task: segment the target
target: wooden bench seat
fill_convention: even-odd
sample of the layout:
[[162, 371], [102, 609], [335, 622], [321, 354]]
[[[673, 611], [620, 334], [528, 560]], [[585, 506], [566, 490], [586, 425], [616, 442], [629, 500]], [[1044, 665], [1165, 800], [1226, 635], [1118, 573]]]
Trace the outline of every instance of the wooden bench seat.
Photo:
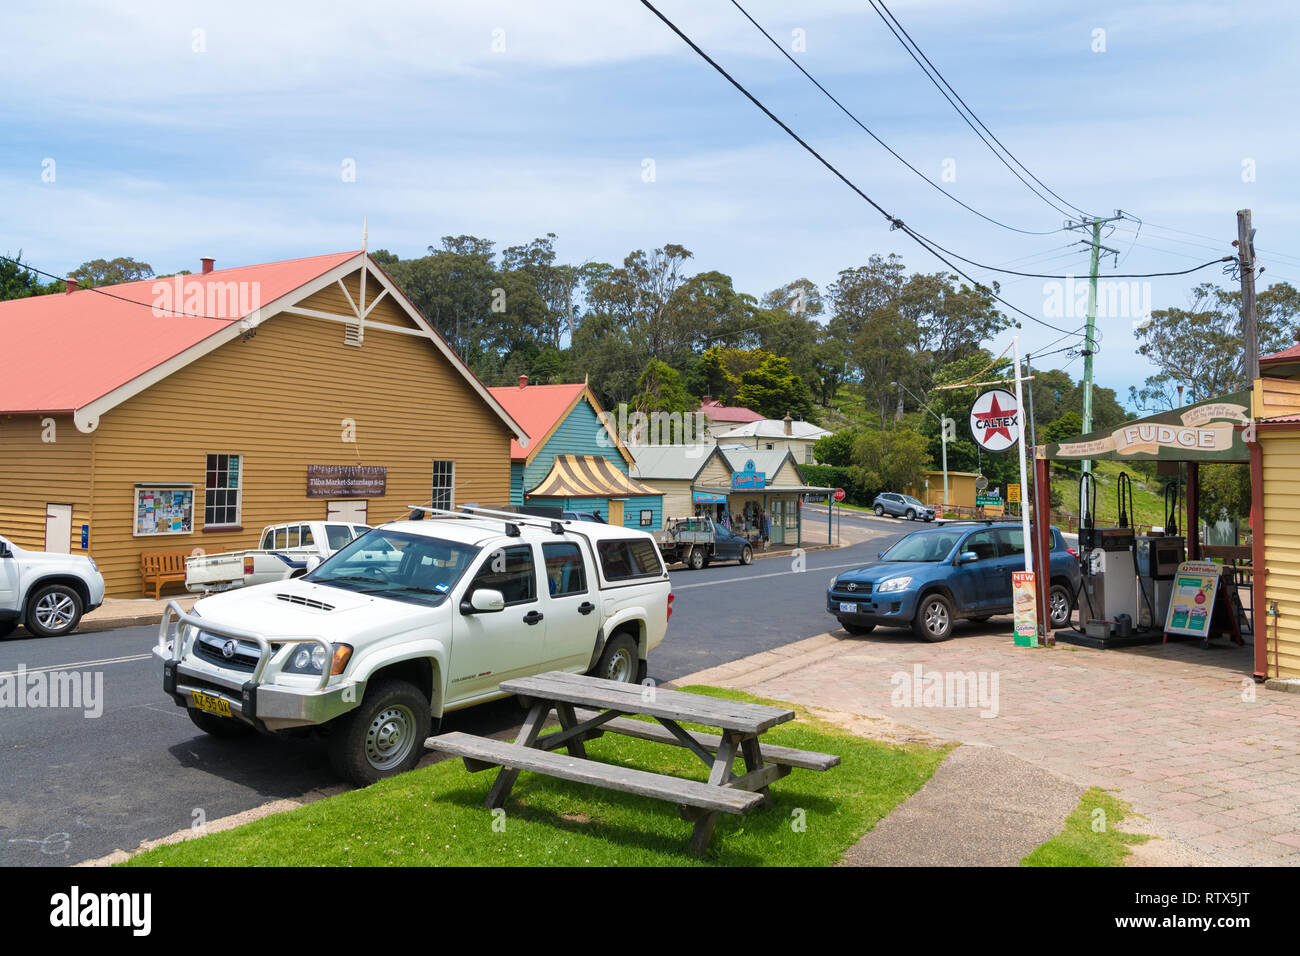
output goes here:
[[191, 553], [187, 551], [152, 551], [140, 553], [140, 572], [142, 580], [142, 594], [146, 594], [152, 585], [155, 599], [159, 598], [162, 587], [168, 583], [177, 582], [184, 583], [186, 579], [186, 561]]
[[[841, 758], [837, 755], [783, 747], [763, 742], [760, 747], [764, 762], [802, 769], [825, 771], [840, 764]], [[588, 739], [596, 737], [604, 730], [651, 741], [682, 746], [680, 742], [671, 731], [659, 724], [625, 717], [620, 717], [605, 722], [600, 729], [591, 732]], [[693, 738], [706, 749], [716, 753], [721, 743], [721, 736], [693, 731]], [[576, 707], [575, 712], [579, 719], [588, 719], [595, 716], [598, 712]], [[538, 739], [544, 742], [545, 736]]]
[[460, 756], [479, 765], [474, 769], [484, 769], [483, 764], [504, 766], [517, 770], [528, 770], [575, 782], [593, 785], [658, 799], [708, 811], [741, 814], [764, 802], [765, 796], [761, 793], [708, 784], [599, 762], [458, 732], [429, 737], [425, 744], [428, 748]]

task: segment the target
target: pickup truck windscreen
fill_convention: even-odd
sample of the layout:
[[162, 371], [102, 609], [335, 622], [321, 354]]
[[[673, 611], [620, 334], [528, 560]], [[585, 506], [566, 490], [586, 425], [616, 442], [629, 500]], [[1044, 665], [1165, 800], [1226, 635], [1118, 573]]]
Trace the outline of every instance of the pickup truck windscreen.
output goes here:
[[413, 534], [374, 530], [353, 541], [303, 578], [313, 583], [413, 603], [436, 606], [442, 603], [481, 549], [476, 546]]

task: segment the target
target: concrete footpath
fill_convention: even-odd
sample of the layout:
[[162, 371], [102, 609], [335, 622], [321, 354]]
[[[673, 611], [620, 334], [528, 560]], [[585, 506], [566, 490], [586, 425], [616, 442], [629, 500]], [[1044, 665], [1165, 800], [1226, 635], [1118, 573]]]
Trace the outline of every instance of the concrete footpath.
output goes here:
[[[169, 596], [165, 595], [159, 600], [148, 598], [107, 598], [102, 606], [85, 615], [77, 628], [77, 632], [91, 632], [131, 626], [156, 625], [160, 622], [165, 606], [174, 599], [183, 610], [188, 612], [200, 595], [178, 594]], [[26, 630], [20, 630], [20, 634], [26, 634]]]
[[[861, 638], [834, 631], [700, 672], [676, 682], [713, 684], [799, 704], [864, 736], [893, 741], [953, 741], [975, 746], [958, 748], [928, 783], [851, 852], [845, 862], [1012, 863], [1059, 829], [1083, 789], [1095, 785], [1112, 791], [1134, 809], [1121, 827], [1163, 838], [1132, 848], [1134, 865], [1300, 865], [1300, 695], [1268, 690], [1250, 680], [1252, 648], [1218, 645], [1203, 651], [1195, 641], [1105, 652], [1063, 645], [1035, 649], [1014, 647], [1002, 618], [981, 626], [960, 624], [953, 640], [938, 644], [919, 642], [906, 631], [879, 629]], [[983, 701], [965, 701], [920, 693], [933, 679], [982, 679]]]

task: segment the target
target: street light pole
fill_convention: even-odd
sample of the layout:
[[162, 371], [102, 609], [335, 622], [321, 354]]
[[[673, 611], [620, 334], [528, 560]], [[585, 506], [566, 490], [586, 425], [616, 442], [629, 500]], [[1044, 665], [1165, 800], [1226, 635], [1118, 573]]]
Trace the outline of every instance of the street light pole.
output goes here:
[[947, 446], [948, 434], [947, 421], [944, 417], [937, 414], [927, 406], [912, 392], [899, 382], [891, 382], [891, 386], [897, 386], [913, 398], [921, 408], [928, 412], [939, 421], [941, 431], [942, 465], [944, 478], [943, 501], [944, 511], [948, 503], [949, 489], [947, 455]]

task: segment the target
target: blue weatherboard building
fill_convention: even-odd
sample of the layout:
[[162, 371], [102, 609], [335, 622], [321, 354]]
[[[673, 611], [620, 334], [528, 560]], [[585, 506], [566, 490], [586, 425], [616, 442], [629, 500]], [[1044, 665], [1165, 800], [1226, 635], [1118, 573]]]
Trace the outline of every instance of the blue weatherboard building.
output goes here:
[[634, 462], [613, 428], [601, 423], [599, 416], [604, 412], [587, 385], [530, 385], [523, 375], [518, 386], [497, 387], [488, 390], [530, 437], [526, 448], [517, 441], [511, 441], [511, 505], [549, 506], [577, 512], [593, 512], [608, 523], [647, 530], [660, 529], [663, 519], [663, 493], [630, 475]]

